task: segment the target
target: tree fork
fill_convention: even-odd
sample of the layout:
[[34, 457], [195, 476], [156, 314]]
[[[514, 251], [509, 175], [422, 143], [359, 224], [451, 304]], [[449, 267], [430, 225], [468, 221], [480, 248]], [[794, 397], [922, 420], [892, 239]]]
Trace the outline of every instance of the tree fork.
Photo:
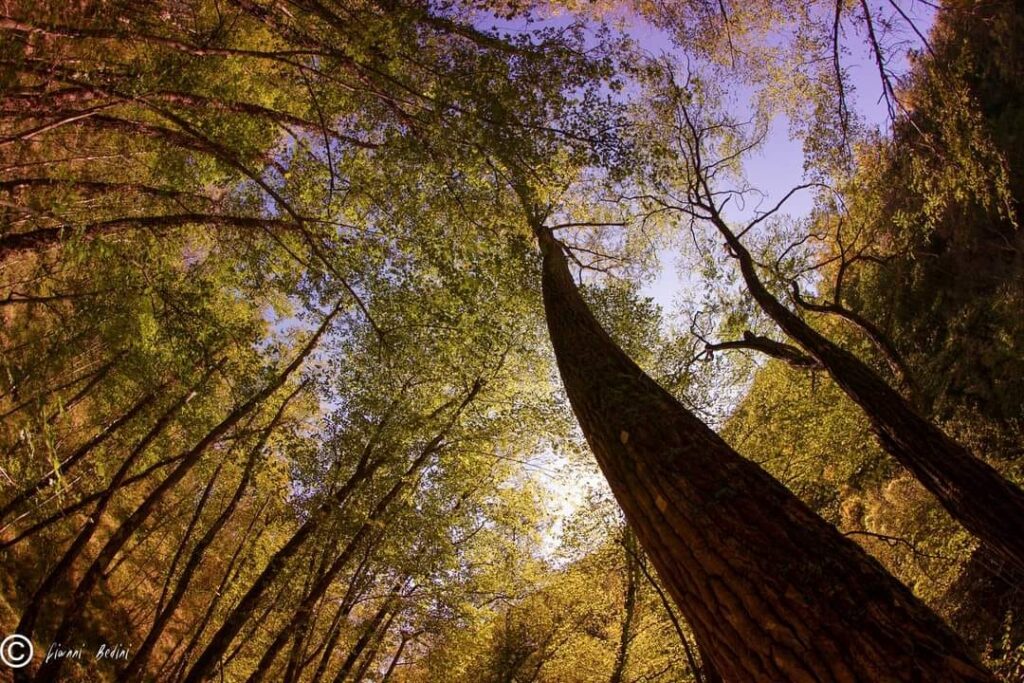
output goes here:
[[577, 291], [562, 246], [531, 210], [529, 217], [543, 254], [543, 296], [549, 332], [566, 392], [585, 436], [632, 528], [722, 678], [732, 681], [995, 681], [955, 634], [882, 567], [755, 464], [743, 458], [640, 369], [599, 325]]

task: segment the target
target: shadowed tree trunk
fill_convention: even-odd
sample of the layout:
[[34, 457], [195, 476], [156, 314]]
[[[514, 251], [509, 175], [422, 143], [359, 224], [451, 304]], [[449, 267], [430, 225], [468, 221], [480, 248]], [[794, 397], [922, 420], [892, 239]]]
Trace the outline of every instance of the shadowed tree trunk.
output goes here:
[[739, 264], [742, 276], [752, 297], [772, 320], [826, 369], [837, 384], [865, 413], [881, 445], [931, 493], [951, 515], [997, 555], [1020, 571], [1024, 573], [1024, 492], [929, 421], [918, 414], [909, 402], [877, 373], [855, 356], [826, 338], [786, 307], [762, 283], [752, 255], [724, 221], [713, 204], [708, 202], [705, 208]]
[[[635, 546], [632, 550], [634, 559], [641, 572], [649, 584], [655, 591], [679, 639], [690, 670], [696, 683], [705, 683], [706, 679], [702, 674], [702, 667], [698, 665], [693, 649], [671, 604], [663, 589], [652, 575], [646, 565], [646, 560], [636, 552]], [[702, 659], [706, 664], [706, 659], [702, 655]]]
[[400, 612], [400, 608], [396, 607], [388, 617], [387, 621], [379, 627], [375, 636], [372, 645], [363, 658], [362, 662], [357, 670], [353, 679], [354, 683], [364, 683], [367, 672], [376, 661], [380, 648], [390, 629]]
[[543, 294], [549, 332], [566, 392], [583, 432], [626, 517], [716, 670], [728, 681], [994, 681], [958, 637], [863, 550], [845, 538], [755, 464], [741, 457], [628, 358], [597, 322], [578, 293], [561, 246], [535, 216], [529, 216], [543, 253]]
[[268, 425], [264, 428], [250, 452], [238, 484], [230, 500], [193, 549], [174, 590], [166, 604], [162, 598], [158, 603], [157, 614], [146, 638], [120, 677], [122, 681], [133, 681], [140, 678], [156, 643], [187, 592], [193, 577], [202, 562], [206, 552], [218, 534], [234, 513], [249, 485], [257, 458], [262, 451], [272, 433], [279, 423], [291, 399], [299, 393], [301, 387], [283, 402]]
[[628, 656], [629, 644], [632, 638], [631, 631], [636, 606], [637, 594], [637, 559], [632, 547], [636, 542], [635, 536], [627, 527], [623, 532], [622, 544], [625, 558], [626, 580], [623, 615], [620, 633], [620, 639], [612, 672], [609, 683], [622, 683]]
[[380, 681], [380, 683], [385, 683], [390, 679], [400, 662], [403, 653], [411, 637], [403, 633], [400, 638], [400, 641], [395, 653], [392, 658], [388, 667]]
[[[382, 624], [394, 611], [396, 599], [405, 581], [404, 578], [393, 586], [390, 592], [371, 619], [365, 626], [359, 637], [353, 645], [332, 682], [334, 683], [344, 683], [351, 672], [357, 660], [377, 633]], [[390, 617], [387, 622], [390, 624]]]
[[102, 522], [115, 493], [119, 490], [131, 469], [153, 441], [163, 432], [178, 413], [221, 364], [217, 364], [208, 370], [194, 387], [179, 398], [166, 409], [127, 456], [107, 486], [94, 510], [61, 558], [40, 583], [25, 606], [18, 624], [18, 632], [30, 637], [34, 630], [36, 621], [45, 601], [56, 588], [65, 580], [67, 574], [89, 543], [98, 527]]
[[95, 435], [60, 462], [58, 467], [51, 470], [32, 485], [6, 503], [0, 510], [0, 521], [35, 495], [50, 485], [51, 481], [60, 474], [65, 473], [92, 451], [100, 446], [119, 429], [134, 418], [152, 403], [157, 397], [159, 390], [149, 392], [141, 398], [126, 412], [105, 426]]
[[[187, 664], [214, 615], [215, 611], [226, 591], [227, 586], [236, 578], [236, 568], [243, 551], [250, 546], [250, 537], [256, 524], [260, 519], [269, 502], [268, 497], [254, 512], [224, 571], [220, 581], [199, 622], [195, 627], [182, 654], [176, 658], [177, 649], [184, 641], [179, 641], [178, 645], [165, 659], [156, 675], [157, 680], [165, 680], [172, 681], [176, 680], [181, 671]], [[163, 674], [168, 667], [172, 668], [166, 679]], [[260, 532], [256, 532], [256, 538], [260, 537]]]

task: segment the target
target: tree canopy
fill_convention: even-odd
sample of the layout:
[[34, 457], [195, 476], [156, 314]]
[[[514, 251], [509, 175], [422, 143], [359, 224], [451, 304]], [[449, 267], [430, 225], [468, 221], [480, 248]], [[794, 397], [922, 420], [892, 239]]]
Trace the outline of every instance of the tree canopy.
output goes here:
[[[1021, 11], [1009, 0], [574, 2], [451, 0], [231, 0], [12, 2], [0, 10], [0, 628], [34, 644], [35, 656], [14, 665], [24, 643], [0, 646], [14, 681], [598, 682], [880, 680], [1013, 681], [1024, 675], [1024, 451], [1024, 242], [1018, 216], [1024, 174]], [[804, 175], [779, 194], [757, 186], [755, 166], [781, 167], [798, 156]]]

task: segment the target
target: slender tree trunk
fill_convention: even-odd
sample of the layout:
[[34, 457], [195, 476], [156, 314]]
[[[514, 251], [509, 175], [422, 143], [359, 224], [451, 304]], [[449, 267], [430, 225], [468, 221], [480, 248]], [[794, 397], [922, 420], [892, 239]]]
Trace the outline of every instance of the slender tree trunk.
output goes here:
[[57, 563], [47, 574], [33, 593], [22, 613], [17, 628], [17, 632], [29, 638], [34, 631], [36, 621], [45, 600], [64, 580], [71, 568], [91, 539], [101, 523], [115, 493], [121, 486], [130, 470], [150, 445], [163, 431], [190, 399], [195, 395], [195, 391], [207, 381], [214, 368], [210, 368], [191, 391], [187, 392], [166, 409], [128, 455], [112, 478], [97, 505], [74, 540]]
[[[299, 674], [308, 644], [308, 639], [319, 618], [321, 611], [324, 606], [324, 600], [320, 599], [313, 609], [312, 617], [297, 630], [292, 636], [292, 642], [283, 677], [281, 679], [282, 683], [294, 683]], [[301, 595], [305, 596], [311, 588], [315, 580], [321, 576], [328, 569], [328, 561], [336, 554], [339, 541], [335, 541], [324, 545], [320, 554], [320, 558], [315, 570], [307, 574], [306, 581]]]
[[252, 516], [227, 565], [216, 590], [205, 610], [202, 618], [194, 630], [181, 656], [175, 661], [173, 654], [165, 660], [157, 676], [157, 680], [165, 680], [162, 676], [163, 670], [170, 664], [174, 664], [171, 674], [166, 680], [176, 680], [183, 669], [187, 664], [210, 622], [228, 585], [234, 579], [233, 574], [239, 559], [245, 549], [250, 547], [249, 538], [252, 531], [269, 502], [269, 496]]
[[358, 659], [377, 632], [383, 622], [394, 609], [395, 605], [395, 600], [405, 580], [403, 580], [395, 584], [371, 619], [366, 625], [359, 637], [353, 645], [334, 678], [332, 683], [344, 683]]
[[580, 296], [560, 244], [536, 219], [532, 222], [544, 255], [543, 294], [549, 331], [563, 383], [582, 430], [633, 530], [718, 671], [730, 682], [797, 681], [994, 681], [958, 637], [874, 560], [829, 525], [757, 465], [741, 457], [631, 361], [599, 325]]
[[4, 420], [10, 416], [39, 401], [87, 379], [86, 384], [63, 404], [58, 411], [51, 412], [45, 419], [49, 422], [54, 420], [60, 412], [67, 413], [107, 377], [124, 354], [118, 353], [106, 363], [97, 369], [87, 373], [85, 377], [78, 377], [61, 386], [50, 388], [33, 396], [8, 410], [0, 415], [0, 420]]
[[165, 605], [163, 598], [159, 601], [157, 614], [146, 638], [120, 676], [122, 681], [135, 681], [142, 675], [153, 648], [188, 591], [192, 578], [202, 562], [206, 552], [218, 534], [234, 513], [243, 496], [248, 488], [257, 459], [273, 431], [277, 426], [291, 398], [298, 394], [297, 389], [288, 400], [283, 401], [277, 412], [257, 440], [250, 452], [238, 484], [230, 500], [193, 549], [187, 561], [173, 593]]
[[[327, 590], [334, 579], [358, 548], [360, 544], [387, 512], [391, 504], [405, 489], [412, 477], [425, 466], [430, 456], [442, 449], [444, 440], [462, 412], [473, 400], [484, 384], [478, 379], [441, 431], [429, 441], [403, 475], [382, 498], [323, 577], [319, 579], [313, 589], [304, 599], [289, 621], [288, 626], [279, 633], [263, 658], [255, 674], [257, 680], [266, 673], [275, 655], [287, 641], [289, 636], [308, 618], [314, 605]], [[286, 561], [298, 548], [304, 538], [297, 543], [294, 536], [288, 545], [295, 545], [291, 553], [279, 560], [280, 550], [254, 585], [230, 615], [193, 666], [186, 678], [186, 683], [198, 683], [211, 675], [218, 662], [256, 606], [260, 596]], [[344, 493], [349, 482], [338, 490]]]
[[[323, 575], [319, 577], [308, 594], [304, 597], [284, 627], [277, 634], [273, 642], [266, 650], [255, 670], [248, 679], [248, 683], [260, 683], [270, 670], [277, 655], [294, 635], [303, 633], [310, 621], [315, 606], [322, 598], [363, 542], [373, 543], [371, 534], [376, 526], [382, 523], [393, 501], [398, 498], [407, 486], [409, 481], [426, 463], [429, 455], [439, 451], [441, 439], [435, 437], [400, 478], [377, 504], [367, 518], [360, 526]], [[376, 536], [382, 535], [385, 530], [381, 530]]]
[[620, 638], [612, 673], [609, 682], [614, 683], [622, 683], [628, 656], [629, 644], [632, 638], [631, 631], [636, 606], [637, 590], [636, 572], [637, 573], [635, 554], [630, 546], [635, 543], [635, 536], [627, 529], [623, 530], [622, 542], [625, 560], [626, 582], [624, 601], [624, 609], [620, 632]]
[[338, 641], [340, 637], [342, 620], [350, 614], [358, 595], [362, 593], [372, 580], [366, 580], [374, 545], [368, 544], [362, 560], [353, 573], [344, 597], [339, 603], [336, 612], [326, 635], [321, 643], [302, 664], [303, 669], [319, 656], [319, 661], [311, 679], [311, 683], [318, 683], [326, 672]]
[[359, 667], [356, 671], [353, 679], [354, 683], [362, 683], [365, 679], [366, 673], [376, 660], [379, 650], [393, 623], [399, 614], [399, 609], [395, 608], [389, 615], [386, 621], [380, 626], [375, 634], [371, 647], [367, 650]]
[[189, 673], [190, 679], [200, 680], [206, 674], [197, 672], [196, 668], [201, 664], [212, 669], [256, 609], [261, 599], [287, 564], [321, 525], [331, 511], [344, 504], [358, 485], [372, 477], [381, 460], [371, 463], [369, 459], [376, 440], [371, 438], [351, 476], [329, 499], [322, 503], [292, 536], [272, 557], [237, 605], [229, 614]]
[[213, 490], [220, 476], [223, 466], [223, 462], [219, 462], [214, 469], [196, 504], [184, 534], [178, 543], [171, 561], [159, 596], [156, 603], [156, 614], [160, 613], [164, 607], [178, 566], [201, 519]]
[[[63, 519], [82, 510], [92, 503], [100, 500], [109, 493], [113, 493], [145, 479], [155, 472], [161, 469], [180, 461], [186, 454], [179, 454], [164, 459], [145, 468], [138, 473], [124, 479], [122, 483], [116, 487], [108, 486], [102, 490], [90, 494], [25, 529], [10, 539], [0, 543], [0, 550], [6, 549]], [[13, 519], [0, 530], [0, 534], [11, 525], [35, 511], [31, 510]], [[40, 504], [37, 508], [48, 502], [48, 500]]]
[[934, 495], [948, 512], [992, 551], [1020, 571], [1024, 569], [1024, 492], [929, 421], [919, 415], [908, 401], [888, 384], [880, 375], [856, 357], [824, 337], [780, 302], [762, 283], [752, 256], [716, 212], [712, 219], [737, 259], [746, 285], [754, 299], [779, 327], [825, 367], [837, 384], [866, 414], [882, 446], [930, 492]]
[[410, 638], [403, 634], [400, 640], [399, 645], [385, 673], [381, 679], [380, 683], [387, 683], [390, 679], [400, 661], [405, 648], [409, 642]]
[[346, 618], [351, 610], [351, 606], [343, 603], [338, 608], [329, 628], [322, 652], [317, 667], [314, 672], [311, 683], [319, 683], [327, 669], [342, 631], [341, 626], [342, 620]]
[[118, 234], [128, 230], [155, 229], [170, 229], [193, 225], [217, 229], [233, 229], [250, 231], [269, 230], [298, 232], [303, 228], [299, 222], [256, 217], [195, 213], [169, 215], [122, 217], [87, 224], [80, 227], [67, 225], [8, 234], [0, 238], [0, 265], [8, 258], [20, 253], [41, 251], [51, 248], [76, 235], [85, 240], [92, 240], [100, 237]]
[[69, 455], [55, 468], [42, 477], [35, 483], [6, 503], [0, 510], [0, 521], [37, 493], [47, 487], [56, 476], [67, 471], [93, 450], [101, 445], [121, 427], [130, 421], [147, 407], [155, 400], [157, 392], [149, 392], [142, 397], [126, 412], [103, 428], [99, 432]]

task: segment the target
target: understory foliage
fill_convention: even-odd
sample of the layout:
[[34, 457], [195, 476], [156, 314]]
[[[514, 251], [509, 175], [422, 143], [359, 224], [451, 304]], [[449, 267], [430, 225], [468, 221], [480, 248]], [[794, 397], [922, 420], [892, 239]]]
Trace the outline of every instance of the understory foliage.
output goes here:
[[[1004, 681], [1024, 676], [1024, 584], [950, 517], [928, 492], [879, 447], [867, 418], [822, 369], [787, 341], [751, 303], [717, 237], [700, 229], [670, 194], [691, 183], [662, 132], [673, 126], [666, 103], [728, 108], [728, 88], [750, 94], [745, 123], [715, 129], [732, 155], [714, 172], [735, 183], [775, 117], [788, 116], [803, 141], [816, 204], [803, 220], [772, 216], [750, 234], [766, 281], [821, 332], [867, 361], [927, 417], [1018, 485], [1024, 481], [1024, 238], [1018, 213], [1024, 190], [1024, 21], [1013, 2], [944, 2], [902, 80], [889, 71], [893, 44], [870, 32], [891, 117], [882, 131], [855, 117], [838, 31], [874, 29], [868, 3], [615, 3], [209, 0], [38, 2], [11, 0], [0, 7], [0, 631], [31, 636], [38, 658], [19, 675], [48, 680], [483, 682], [712, 682], [719, 680], [603, 484], [570, 411], [551, 355], [524, 196], [565, 208], [548, 221], [568, 249], [588, 303], [619, 346], [704, 420], [880, 562], [950, 624]], [[672, 245], [694, 287], [678, 310], [663, 310], [644, 294], [659, 251]], [[624, 17], [661, 35], [677, 54], [654, 59], [617, 20]], [[54, 641], [84, 655], [39, 664]], [[128, 650], [121, 660], [93, 657], [101, 642]]]

